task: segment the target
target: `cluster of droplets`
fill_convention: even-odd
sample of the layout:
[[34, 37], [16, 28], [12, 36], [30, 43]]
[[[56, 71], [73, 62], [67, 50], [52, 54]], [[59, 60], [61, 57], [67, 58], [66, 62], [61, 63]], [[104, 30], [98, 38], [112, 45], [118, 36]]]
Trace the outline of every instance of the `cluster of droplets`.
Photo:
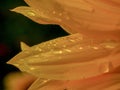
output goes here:
[[[33, 74], [34, 75], [40, 76], [45, 78], [45, 77], [49, 78], [49, 75], [49, 74], [45, 74], [47, 69], [47, 68], [53, 71], [55, 71], [52, 73], [61, 73], [56, 76], [55, 74], [55, 78], [57, 78], [64, 77], [65, 80], [64, 74], [68, 78], [69, 78], [70, 80], [71, 76], [69, 77], [70, 74], [74, 76], [76, 79], [76, 76], [78, 72], [77, 70], [81, 70], [83, 68], [83, 70], [86, 70], [90, 68], [95, 67], [96, 67], [96, 69], [95, 73], [104, 73], [108, 72], [114, 68], [114, 67], [111, 60], [98, 60], [102, 58], [100, 57], [107, 59], [104, 57], [111, 56], [113, 53], [110, 52], [114, 52], [119, 45], [119, 43], [115, 41], [110, 40], [98, 41], [95, 39], [88, 38], [84, 36], [79, 34], [74, 34], [76, 35], [71, 35], [64, 37], [59, 38], [45, 42], [42, 43], [29, 48], [21, 52], [18, 56], [20, 56], [20, 59], [14, 62], [14, 66], [15, 65], [21, 69], [22, 71], [26, 71]], [[88, 72], [81, 72], [79, 73], [81, 74], [79, 78], [84, 78], [88, 77], [93, 74], [88, 74]], [[92, 67], [88, 67], [89, 64], [93, 65], [92, 66]], [[60, 71], [60, 67], [64, 69], [62, 69]], [[75, 73], [71, 73], [73, 72], [73, 68]], [[88, 70], [90, 71], [89, 72], [94, 72], [92, 71]], [[83, 65], [81, 64], [84, 64], [84, 66], [84, 68]], [[54, 78], [54, 74], [53, 77], [51, 76], [53, 78]], [[42, 67], [43, 69], [43, 70], [41, 69]], [[44, 76], [47, 75], [48, 75], [48, 76]], [[84, 63], [86, 63], [85, 65]], [[85, 67], [86, 65], [86, 69]], [[44, 71], [45, 69], [45, 73]], [[49, 65], [49, 68], [48, 67]], [[53, 67], [55, 68], [52, 68]], [[37, 73], [39, 74], [36, 74]]]

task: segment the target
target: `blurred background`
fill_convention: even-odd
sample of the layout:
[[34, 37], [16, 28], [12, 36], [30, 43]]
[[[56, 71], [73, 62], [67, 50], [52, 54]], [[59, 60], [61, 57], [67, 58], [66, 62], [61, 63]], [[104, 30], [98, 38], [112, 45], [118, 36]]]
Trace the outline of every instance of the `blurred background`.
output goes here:
[[19, 71], [19, 69], [11, 65], [6, 64], [7, 60], [8, 61], [17, 54], [21, 51], [20, 46], [20, 41], [22, 41], [29, 45], [30, 46], [34, 46], [32, 45], [38, 44], [42, 42], [46, 41], [59, 37], [63, 36], [68, 35], [62, 28], [56, 25], [41, 25], [34, 22], [20, 14], [14, 13], [16, 12], [11, 12], [10, 9], [12, 9], [18, 6], [21, 6], [26, 5], [24, 1], [25, 0], [6, 0], [2, 1], [2, 0], [0, 2], [0, 90], [4, 90], [3, 84], [3, 80], [6, 75], [11, 72], [18, 71]]

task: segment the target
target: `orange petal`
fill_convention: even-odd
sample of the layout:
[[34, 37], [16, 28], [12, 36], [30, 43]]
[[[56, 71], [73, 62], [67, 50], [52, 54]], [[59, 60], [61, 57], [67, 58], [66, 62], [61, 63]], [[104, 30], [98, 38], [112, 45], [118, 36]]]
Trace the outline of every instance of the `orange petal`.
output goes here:
[[[54, 79], [61, 80], [59, 79], [69, 80], [85, 78], [94, 76], [102, 74], [108, 72], [112, 69], [119, 66], [119, 54], [118, 50], [116, 54], [115, 51], [118, 46], [119, 46], [119, 42], [115, 41], [108, 41], [104, 40], [104, 41], [96, 39], [91, 39], [87, 37], [83, 36], [79, 34], [74, 34], [76, 35], [71, 35], [46, 42], [43, 43], [32, 47], [28, 49], [23, 51], [7, 63], [10, 63], [17, 66], [23, 71], [25, 71], [39, 77], [44, 78], [50, 79]], [[115, 54], [113, 57], [114, 52]]]

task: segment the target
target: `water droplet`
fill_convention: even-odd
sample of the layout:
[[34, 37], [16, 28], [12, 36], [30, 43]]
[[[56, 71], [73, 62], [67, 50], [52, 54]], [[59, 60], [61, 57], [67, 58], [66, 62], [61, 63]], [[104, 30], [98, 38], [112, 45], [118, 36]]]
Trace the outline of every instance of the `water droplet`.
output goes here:
[[51, 13], [56, 14], [56, 12], [54, 11]]
[[41, 53], [42, 49], [40, 47], [36, 47], [35, 49], [36, 51], [40, 51]]
[[53, 46], [57, 46], [57, 44], [53, 44]]
[[28, 15], [31, 16], [35, 16], [35, 13], [33, 12], [28, 12]]
[[37, 50], [41, 52], [43, 50], [40, 48]]
[[82, 48], [84, 47], [79, 47], [80, 50], [84, 49]]
[[112, 44], [108, 44], [104, 47], [111, 49], [115, 48], [117, 45], [110, 43]]
[[68, 40], [71, 42], [75, 42], [76, 41], [72, 39]]
[[44, 80], [43, 82], [45, 83], [49, 81], [50, 80]]
[[60, 50], [61, 51], [57, 51], [54, 53], [58, 54], [62, 54], [64, 52]]
[[91, 47], [95, 50], [98, 50], [100, 48], [93, 46], [95, 47]]
[[100, 72], [105, 73], [106, 73], [112, 70], [113, 68], [113, 66], [111, 62], [109, 61], [110, 62], [105, 62], [100, 65], [99, 70]]
[[34, 67], [30, 67], [30, 70], [34, 70], [35, 68]]
[[70, 52], [72, 51], [69, 49], [65, 49], [65, 51]]
[[113, 41], [111, 41], [103, 43], [104, 47], [109, 49], [113, 49], [113, 48], [117, 47], [118, 44], [117, 43]]
[[59, 13], [59, 16], [62, 16], [62, 13]]
[[13, 64], [17, 67], [19, 67], [19, 64]]

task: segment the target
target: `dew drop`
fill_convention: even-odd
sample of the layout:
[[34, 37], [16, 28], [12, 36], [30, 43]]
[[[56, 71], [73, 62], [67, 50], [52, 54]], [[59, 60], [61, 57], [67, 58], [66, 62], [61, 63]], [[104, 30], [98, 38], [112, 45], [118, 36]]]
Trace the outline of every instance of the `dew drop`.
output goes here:
[[36, 47], [35, 49], [36, 51], [40, 51], [41, 53], [42, 49], [40, 47]]
[[53, 44], [53, 46], [57, 46], [57, 44]]
[[68, 40], [71, 42], [75, 42], [76, 41], [72, 39]]
[[79, 47], [80, 50], [84, 49], [82, 48], [84, 47]]
[[19, 64], [13, 64], [17, 67], [19, 67]]
[[62, 16], [62, 13], [59, 13], [59, 16]]
[[56, 14], [55, 10], [54, 12], [53, 10], [53, 14]]
[[34, 67], [30, 67], [30, 70], [34, 70], [35, 68]]
[[41, 52], [43, 50], [40, 48], [37, 50]]
[[72, 51], [69, 49], [65, 49], [65, 51], [70, 52]]
[[102, 73], [106, 73], [112, 70], [113, 68], [113, 66], [111, 62], [110, 61], [108, 62], [102, 63], [99, 68], [99, 71]]
[[98, 50], [100, 48], [93, 46], [95, 47], [91, 47], [95, 50]]
[[28, 15], [31, 16], [35, 16], [35, 13], [31, 12], [28, 12]]
[[57, 51], [54, 53], [58, 54], [62, 54], [64, 52], [60, 50], [61, 51]]
[[109, 49], [113, 49], [113, 48], [117, 47], [118, 44], [116, 42], [110, 41], [108, 42], [103, 43], [104, 47]]

